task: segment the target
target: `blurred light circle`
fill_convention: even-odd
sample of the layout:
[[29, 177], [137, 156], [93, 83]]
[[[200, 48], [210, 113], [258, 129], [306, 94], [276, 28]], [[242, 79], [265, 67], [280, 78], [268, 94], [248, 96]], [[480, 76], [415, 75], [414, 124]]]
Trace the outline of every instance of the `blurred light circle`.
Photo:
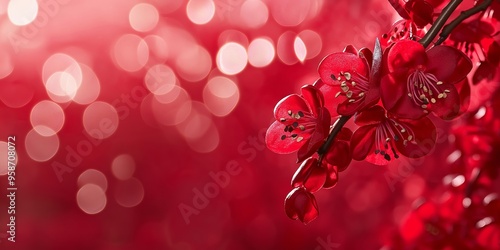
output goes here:
[[36, 104], [32, 109], [30, 115], [30, 122], [33, 127], [40, 135], [45, 136], [51, 136], [59, 132], [62, 128], [64, 124], [65, 120], [65, 115], [63, 109], [57, 104], [51, 101], [45, 100]]
[[[162, 94], [154, 95], [155, 100], [163, 104], [168, 104], [173, 102], [177, 100], [180, 95], [183, 94], [187, 93], [182, 87], [175, 85], [169, 90], [169, 91]], [[180, 99], [184, 99], [185, 95], [180, 97], [182, 98]]]
[[288, 31], [282, 34], [279, 38], [277, 44], [277, 54], [281, 61], [289, 66], [298, 62], [298, 59], [295, 53], [295, 39], [296, 35], [294, 32]]
[[213, 151], [218, 147], [220, 140], [220, 136], [217, 128], [212, 122], [208, 128], [206, 132], [201, 136], [197, 138], [185, 138], [190, 148], [194, 151], [200, 153], [209, 153]]
[[209, 52], [203, 47], [198, 45], [194, 45], [185, 51], [177, 57], [175, 63], [178, 75], [185, 80], [192, 82], [200, 81], [207, 76], [212, 68], [212, 59]]
[[217, 128], [213, 122], [209, 112], [204, 104], [200, 102], [194, 101], [192, 104], [192, 111], [187, 119], [183, 122], [177, 125], [177, 129], [184, 138], [192, 150], [199, 153], [208, 153], [214, 151], [218, 147], [220, 140], [220, 136]]
[[308, 16], [307, 18], [314, 18], [324, 9], [323, 7], [325, 0], [311, 0], [310, 2], [310, 6]]
[[150, 93], [141, 101], [140, 107], [140, 111], [141, 117], [143, 122], [151, 127], [157, 127], [158, 122], [154, 113], [152, 109], [152, 105], [153, 101], [157, 101], [154, 94]]
[[0, 79], [2, 79], [10, 75], [12, 72], [14, 68], [14, 64], [11, 57], [8, 53], [4, 52], [0, 56]]
[[91, 103], [95, 101], [98, 97], [100, 93], [101, 88], [100, 83], [98, 78], [92, 69], [88, 66], [84, 64], [79, 64], [82, 71], [82, 82], [76, 93], [77, 94], [73, 97], [73, 101], [79, 104], [86, 105]]
[[83, 74], [79, 63], [72, 57], [66, 54], [60, 53], [56, 53], [49, 57], [44, 63], [42, 70], [42, 79], [44, 84], [47, 85], [48, 79], [54, 75], [52, 74], [58, 73], [62, 73], [69, 74], [73, 79], [78, 88], [82, 81]]
[[94, 169], [87, 169], [89, 170], [85, 170], [83, 173], [82, 172], [78, 178], [77, 183], [79, 187], [82, 187], [88, 184], [94, 184], [98, 186], [104, 191], [106, 191], [108, 186], [108, 182], [106, 177], [101, 171]]
[[223, 45], [218, 51], [216, 60], [218, 69], [223, 73], [229, 75], [234, 75], [239, 73], [244, 70], [247, 64], [248, 58], [247, 52], [245, 48], [241, 45], [233, 42], [230, 42]]
[[144, 188], [142, 184], [137, 178], [132, 178], [127, 180], [117, 182], [115, 188], [115, 198], [117, 203], [122, 206], [127, 208], [136, 206], [141, 203], [144, 197]]
[[115, 177], [120, 180], [125, 180], [130, 179], [133, 175], [135, 171], [135, 162], [133, 158], [130, 155], [126, 154], [122, 154], [118, 156], [113, 160], [111, 167], [112, 172]]
[[194, 47], [198, 45], [193, 35], [186, 30], [182, 28], [175, 27], [175, 26], [164, 25], [160, 27], [155, 32], [159, 37], [165, 41], [168, 47], [173, 49], [168, 50], [168, 54], [169, 58], [176, 59], [180, 56], [186, 51], [190, 50]]
[[105, 208], [107, 201], [106, 195], [104, 190], [99, 186], [95, 184], [87, 184], [80, 188], [76, 195], [77, 203], [80, 209], [84, 212], [88, 214], [96, 214], [100, 212]]
[[216, 76], [209, 80], [205, 87], [203, 91], [203, 99], [206, 106], [214, 115], [221, 117], [225, 116], [231, 113], [238, 103], [240, 96], [239, 90], [237, 84], [230, 79], [225, 77], [220, 76]]
[[222, 32], [218, 37], [218, 46], [221, 47], [226, 44], [230, 42], [238, 43], [239, 44], [245, 47], [248, 46], [249, 42], [248, 38], [245, 33], [242, 32], [238, 30], [231, 29], [227, 29]]
[[86, 108], [83, 114], [83, 123], [85, 131], [92, 137], [98, 139], [102, 139], [107, 138], [113, 134], [117, 130], [119, 123], [119, 118], [116, 109], [111, 105], [105, 102], [98, 101], [91, 104]]
[[165, 65], [161, 64], [157, 64], [148, 69], [144, 79], [146, 86], [150, 92], [156, 95], [161, 95], [166, 94], [171, 91], [177, 84], [177, 79], [173, 70], [169, 67]]
[[14, 108], [19, 108], [24, 106], [28, 104], [33, 98], [35, 90], [24, 82], [23, 83], [15, 82], [3, 82], [0, 86], [0, 99], [7, 107]]
[[47, 91], [47, 93], [52, 100], [59, 103], [63, 103], [71, 101], [75, 97], [79, 87], [74, 77], [70, 74], [66, 72], [61, 71], [53, 74], [49, 77], [47, 81], [45, 86]]
[[125, 34], [120, 37], [115, 43], [112, 51], [112, 55], [115, 62], [120, 69], [130, 72], [135, 72], [143, 68], [147, 62], [149, 58], [149, 49], [147, 43], [140, 37], [136, 35], [132, 34]]
[[243, 22], [247, 27], [254, 28], [258, 28], [264, 25], [268, 20], [269, 16], [269, 12], [266, 4], [260, 0], [246, 0], [241, 6], [240, 11], [240, 15]]
[[[38, 133], [34, 128], [27, 133], [25, 140], [25, 145], [26, 151], [30, 158], [38, 162], [44, 162], [49, 160], [56, 154], [59, 149], [60, 144], [58, 136], [54, 132], [52, 136], [43, 136]], [[49, 128], [43, 128], [46, 129], [51, 129]]]
[[214, 1], [210, 0], [189, 0], [186, 7], [186, 12], [189, 19], [189, 20], [195, 24], [202, 25], [208, 23], [213, 17], [215, 13], [215, 5]]
[[269, 65], [274, 59], [275, 55], [275, 49], [273, 44], [271, 40], [267, 38], [257, 38], [251, 42], [248, 48], [248, 56], [249, 62], [252, 66], [260, 68], [261, 67], [265, 67]]
[[212, 119], [205, 114], [200, 114], [193, 112], [187, 119], [177, 126], [178, 131], [182, 134], [184, 138], [191, 139], [195, 139], [200, 137], [204, 135], [204, 134], [209, 128], [212, 124]]
[[144, 38], [144, 40], [147, 44], [150, 51], [150, 59], [149, 57], [150, 62], [157, 63], [161, 63], [165, 62], [168, 58], [169, 54], [169, 49], [165, 40], [165, 39], [157, 35], [149, 35]]
[[210, 112], [209, 112], [204, 104], [196, 101], [192, 102], [192, 109], [189, 115], [183, 122], [179, 123], [176, 127], [178, 131], [184, 138], [189, 139], [197, 139], [203, 136], [213, 124]]
[[311, 0], [282, 0], [278, 1], [272, 1], [271, 11], [273, 16], [277, 23], [283, 26], [296, 26], [301, 24], [305, 19], [309, 13], [311, 6]]
[[[2, 175], [6, 175], [8, 171], [9, 161], [8, 156], [8, 143], [4, 141], [0, 141], [0, 176]], [[17, 164], [18, 160], [19, 157], [16, 157], [14, 161], [15, 164]]]
[[305, 59], [307, 54], [307, 50], [305, 45], [301, 38], [297, 36], [294, 41], [294, 50], [296, 55], [300, 62], [303, 62]]
[[461, 185], [465, 182], [465, 177], [462, 175], [457, 175], [456, 177], [452, 179], [451, 184], [453, 187], [457, 187]]
[[35, 0], [10, 0], [7, 8], [7, 12], [9, 19], [14, 25], [21, 26], [27, 25], [34, 21], [38, 13], [38, 2]]
[[142, 32], [146, 32], [150, 31], [155, 28], [159, 20], [159, 14], [157, 9], [153, 5], [146, 3], [139, 3], [132, 8], [129, 13], [129, 21], [132, 28], [137, 31]]
[[487, 111], [486, 107], [482, 106], [481, 106], [476, 113], [475, 112], [474, 118], [479, 120], [480, 119], [485, 115]]
[[306, 48], [307, 52], [305, 59], [311, 59], [317, 56], [321, 52], [322, 46], [322, 41], [321, 36], [317, 33], [311, 30], [304, 30], [299, 33], [297, 37], [303, 42]]
[[[192, 102], [190, 97], [187, 91], [178, 86], [174, 86], [174, 90], [165, 95], [155, 96], [151, 101], [151, 106], [153, 114], [158, 123], [166, 126], [175, 125], [180, 123], [186, 119], [189, 115], [191, 111], [192, 106]], [[169, 98], [171, 94], [175, 94], [175, 98]], [[168, 102], [164, 100], [166, 95]]]
[[157, 7], [160, 13], [166, 14], [171, 13], [175, 11], [179, 8], [180, 8], [184, 1], [182, 0], [152, 0], [151, 2]]

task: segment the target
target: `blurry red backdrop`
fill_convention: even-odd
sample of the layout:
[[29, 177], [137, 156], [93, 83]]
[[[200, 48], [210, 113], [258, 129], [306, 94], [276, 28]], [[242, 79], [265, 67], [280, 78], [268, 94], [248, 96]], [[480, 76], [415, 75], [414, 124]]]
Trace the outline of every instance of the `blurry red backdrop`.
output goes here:
[[[398, 17], [386, 0], [278, 0], [152, 0], [148, 1], [6, 0], [0, 2], [0, 144], [5, 145], [0, 148], [0, 225], [9, 223], [7, 192], [7, 136], [15, 136], [17, 154], [15, 216], [15, 243], [8, 241], [8, 226], [0, 227], [1, 249], [260, 249], [374, 249], [382, 246], [387, 235], [396, 230], [415, 199], [441, 183], [441, 179], [449, 170], [443, 164], [451, 151], [445, 132], [433, 153], [414, 164], [406, 164], [406, 160], [383, 167], [354, 161], [334, 189], [321, 191], [316, 196], [320, 209], [320, 218], [307, 225], [286, 218], [282, 203], [290, 188], [290, 179], [297, 167], [294, 156], [279, 156], [266, 149], [263, 141], [266, 129], [273, 120], [273, 108], [277, 101], [318, 78], [317, 65], [326, 54], [341, 50], [346, 45], [373, 47], [374, 38], [387, 31]], [[441, 129], [447, 130], [449, 124], [441, 121]]]

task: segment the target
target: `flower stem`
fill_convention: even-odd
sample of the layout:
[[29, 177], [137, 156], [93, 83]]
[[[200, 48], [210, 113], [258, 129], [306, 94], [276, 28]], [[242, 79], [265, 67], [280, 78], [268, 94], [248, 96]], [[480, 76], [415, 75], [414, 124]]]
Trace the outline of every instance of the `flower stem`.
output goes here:
[[488, 7], [494, 1], [492, 0], [484, 0], [479, 4], [465, 11], [462, 11], [460, 15], [455, 19], [444, 27], [442, 31], [439, 36], [440, 36], [435, 45], [440, 45], [450, 34], [458, 25], [466, 19], [479, 12], [486, 10]]
[[323, 158], [324, 154], [328, 151], [336, 136], [341, 130], [342, 128], [345, 124], [351, 117], [352, 116], [341, 116], [334, 124], [332, 129], [327, 139], [323, 145], [317, 151], [320, 156], [320, 163]]
[[438, 34], [441, 29], [445, 24], [448, 19], [458, 6], [458, 5], [462, 3], [463, 0], [452, 0], [443, 10], [440, 15], [433, 24], [432, 26], [422, 39], [419, 42], [425, 47], [423, 48], [427, 48]]

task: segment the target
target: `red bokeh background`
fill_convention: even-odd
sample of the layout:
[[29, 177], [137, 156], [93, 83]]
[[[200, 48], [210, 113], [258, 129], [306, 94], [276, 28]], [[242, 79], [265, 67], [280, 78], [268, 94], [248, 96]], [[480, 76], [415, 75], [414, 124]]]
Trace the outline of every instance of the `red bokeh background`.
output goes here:
[[[378, 249], [409, 212], [413, 201], [441, 184], [442, 178], [449, 170], [444, 162], [452, 151], [447, 138], [448, 122], [438, 122], [440, 137], [436, 149], [423, 160], [403, 160], [384, 167], [354, 161], [334, 189], [316, 193], [321, 217], [306, 226], [285, 216], [282, 202], [290, 189], [290, 180], [297, 167], [294, 156], [277, 155], [266, 149], [263, 142], [265, 130], [273, 119], [273, 108], [277, 101], [318, 78], [317, 65], [326, 54], [340, 50], [349, 43], [357, 47], [372, 47], [375, 38], [390, 28], [397, 15], [386, 0], [277, 0], [248, 0], [132, 1], [24, 0], [25, 8], [11, 7], [9, 1], [0, 1], [0, 142], [5, 144], [8, 136], [15, 135], [18, 158], [16, 173], [16, 243], [7, 241], [7, 227], [0, 227], [1, 249], [304, 249]], [[1, 163], [0, 225], [8, 223], [6, 161]], [[92, 129], [101, 128], [106, 138], [92, 138]], [[161, 82], [163, 89], [147, 86], [151, 78]], [[38, 11], [31, 21], [29, 7], [38, 2]], [[220, 176], [219, 184], [215, 184], [214, 176]]]

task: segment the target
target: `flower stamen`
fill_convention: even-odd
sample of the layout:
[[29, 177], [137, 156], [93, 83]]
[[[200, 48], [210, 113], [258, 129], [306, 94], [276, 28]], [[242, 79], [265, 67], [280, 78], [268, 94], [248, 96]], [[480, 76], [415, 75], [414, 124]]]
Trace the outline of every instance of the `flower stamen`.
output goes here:
[[440, 99], [447, 98], [446, 91], [448, 90], [441, 91], [437, 86], [444, 84], [439, 80], [433, 74], [424, 72], [420, 69], [418, 69], [409, 75], [407, 81], [408, 97], [412, 99], [415, 104], [416, 105], [422, 108], [424, 113], [429, 113], [428, 109], [432, 106], [429, 104], [435, 104]]

